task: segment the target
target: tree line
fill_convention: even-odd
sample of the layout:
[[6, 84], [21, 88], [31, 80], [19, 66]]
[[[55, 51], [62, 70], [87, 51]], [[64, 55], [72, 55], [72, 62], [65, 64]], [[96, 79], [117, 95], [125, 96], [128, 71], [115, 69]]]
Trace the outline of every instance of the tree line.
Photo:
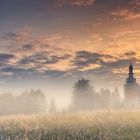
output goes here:
[[90, 81], [85, 79], [82, 79], [75, 83], [73, 93], [71, 104], [69, 108], [70, 111], [82, 111], [87, 110], [104, 109], [119, 109], [123, 106], [122, 105], [120, 94], [117, 87], [114, 91], [114, 92], [111, 93], [109, 89], [105, 89], [103, 88], [99, 91], [101, 92], [96, 92], [92, 85], [91, 87]]
[[[69, 106], [67, 110], [62, 110], [65, 111], [87, 111], [99, 109], [108, 109], [112, 108], [113, 109], [117, 109], [121, 108], [122, 104], [121, 101], [120, 94], [117, 88], [115, 89], [113, 93], [111, 93], [109, 89], [101, 89], [100, 92], [95, 91], [95, 90], [92, 85], [91, 85], [89, 80], [85, 79], [80, 79], [82, 80], [79, 80], [74, 84], [72, 96], [71, 100], [71, 104]], [[41, 90], [29, 90], [31, 91], [26, 91], [17, 96], [10, 93], [0, 95], [0, 115], [17, 114], [31, 114], [50, 112], [57, 112], [57, 107], [54, 99], [51, 100], [49, 106], [45, 106], [47, 105], [46, 96]]]
[[17, 96], [12, 94], [12, 93], [1, 94], [0, 97], [0, 115], [18, 114], [30, 114], [37, 113], [46, 112], [46, 97], [44, 93], [40, 90], [29, 90], [31, 91], [26, 91]]

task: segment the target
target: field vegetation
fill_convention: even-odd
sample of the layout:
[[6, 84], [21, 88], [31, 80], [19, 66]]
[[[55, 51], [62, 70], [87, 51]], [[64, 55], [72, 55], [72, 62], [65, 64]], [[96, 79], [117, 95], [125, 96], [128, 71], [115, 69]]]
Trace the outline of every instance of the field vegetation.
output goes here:
[[0, 140], [136, 140], [140, 139], [140, 111], [128, 111], [97, 111], [99, 112], [87, 113], [89, 112], [79, 113], [61, 113], [33, 115], [26, 115], [6, 116], [0, 117]]

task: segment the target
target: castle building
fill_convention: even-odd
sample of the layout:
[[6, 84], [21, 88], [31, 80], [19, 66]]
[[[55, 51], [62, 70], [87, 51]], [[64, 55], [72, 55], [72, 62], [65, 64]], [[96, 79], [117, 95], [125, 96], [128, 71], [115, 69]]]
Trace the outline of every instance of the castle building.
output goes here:
[[126, 82], [124, 86], [124, 98], [126, 102], [130, 105], [131, 105], [135, 106], [139, 104], [140, 94], [140, 86], [137, 84], [136, 79], [134, 76], [133, 70], [133, 66], [131, 62], [130, 64], [129, 69], [128, 79], [127, 77]]

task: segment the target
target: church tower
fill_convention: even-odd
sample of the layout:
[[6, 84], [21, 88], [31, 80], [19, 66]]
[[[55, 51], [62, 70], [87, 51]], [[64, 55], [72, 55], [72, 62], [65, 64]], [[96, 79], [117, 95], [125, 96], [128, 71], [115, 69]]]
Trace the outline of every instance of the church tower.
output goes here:
[[130, 63], [129, 70], [129, 75], [126, 81], [126, 84], [136, 84], [136, 78], [134, 78], [133, 67], [132, 63]]
[[137, 104], [137, 100], [138, 101], [140, 96], [139, 95], [139, 86], [136, 81], [136, 78], [134, 78], [133, 67], [132, 63], [130, 63], [128, 77], [126, 80], [126, 82], [124, 86], [124, 98], [127, 103]]

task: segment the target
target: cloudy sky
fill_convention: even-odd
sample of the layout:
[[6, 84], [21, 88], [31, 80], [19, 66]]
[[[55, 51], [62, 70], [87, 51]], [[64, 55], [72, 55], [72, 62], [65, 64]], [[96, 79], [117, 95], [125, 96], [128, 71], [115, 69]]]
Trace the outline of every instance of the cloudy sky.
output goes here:
[[56, 87], [61, 88], [60, 92], [64, 87], [72, 86], [73, 82], [82, 77], [88, 77], [95, 86], [123, 86], [127, 74], [129, 62], [132, 60], [135, 67], [135, 74], [139, 80], [140, 74], [140, 0], [1, 0], [0, 3], [0, 73], [1, 89], [5, 89], [7, 87], [23, 88], [44, 86], [49, 89]]

